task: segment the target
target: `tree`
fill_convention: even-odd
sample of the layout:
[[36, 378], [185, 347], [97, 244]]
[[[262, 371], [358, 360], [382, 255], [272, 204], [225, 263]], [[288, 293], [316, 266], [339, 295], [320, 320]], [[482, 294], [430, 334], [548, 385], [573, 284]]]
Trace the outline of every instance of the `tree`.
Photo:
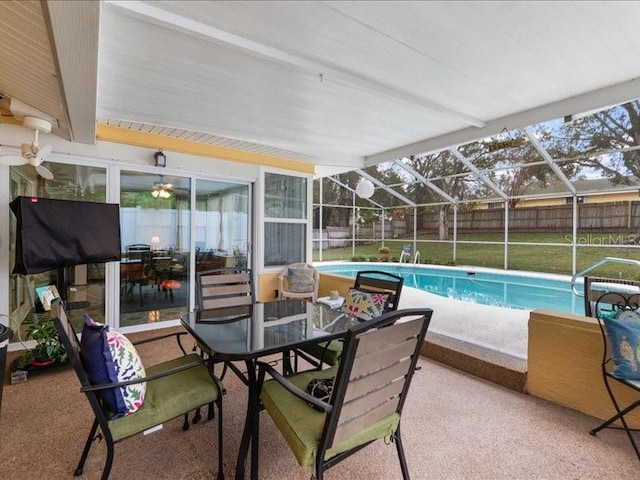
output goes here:
[[585, 116], [577, 120], [563, 124], [559, 130], [556, 145], [558, 150], [557, 154], [566, 157], [575, 158], [577, 165], [583, 169], [589, 169], [608, 178], [615, 184], [636, 184], [640, 175], [640, 150], [629, 150], [622, 152], [610, 152], [614, 150], [637, 147], [640, 139], [640, 104], [638, 100], [634, 101]]

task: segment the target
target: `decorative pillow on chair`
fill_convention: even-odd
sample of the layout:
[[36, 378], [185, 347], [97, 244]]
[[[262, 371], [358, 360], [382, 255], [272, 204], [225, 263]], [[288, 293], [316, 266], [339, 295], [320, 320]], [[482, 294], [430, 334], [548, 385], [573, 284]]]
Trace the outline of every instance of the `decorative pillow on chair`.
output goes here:
[[354, 288], [350, 288], [346, 296], [342, 309], [345, 313], [356, 316], [364, 320], [369, 320], [381, 316], [385, 311], [389, 298], [389, 294], [364, 292]]
[[[109, 330], [109, 327], [93, 321], [89, 315], [85, 314], [83, 331], [81, 338], [81, 358], [90, 380], [94, 384], [101, 384], [121, 382], [137, 378], [144, 378], [146, 374], [138, 353], [132, 343], [121, 333]], [[146, 390], [146, 383], [139, 383], [98, 392], [106, 410], [112, 413], [112, 419], [131, 414], [138, 410], [143, 404]]]
[[614, 367], [612, 373], [614, 377], [629, 380], [640, 380], [640, 311], [628, 310], [622, 310], [613, 318], [605, 316], [602, 318], [610, 341], [612, 358], [614, 362]]
[[286, 290], [297, 293], [306, 293], [313, 292], [314, 288], [314, 277], [315, 269], [312, 267], [305, 264], [302, 264], [288, 267], [287, 276], [287, 280], [288, 286]]

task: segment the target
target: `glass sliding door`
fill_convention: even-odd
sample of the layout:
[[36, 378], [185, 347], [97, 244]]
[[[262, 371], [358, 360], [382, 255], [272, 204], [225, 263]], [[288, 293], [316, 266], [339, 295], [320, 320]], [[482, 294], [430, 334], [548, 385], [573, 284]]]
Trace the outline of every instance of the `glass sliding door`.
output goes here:
[[196, 180], [196, 219], [195, 231], [196, 271], [201, 271], [226, 267], [247, 267], [249, 254], [249, 186], [225, 182], [206, 180]]
[[[34, 196], [62, 200], [88, 201], [102, 203], [106, 202], [106, 169], [92, 166], [65, 164], [45, 161], [45, 166], [52, 172], [54, 179], [47, 180], [37, 174], [36, 170], [30, 165], [10, 167], [10, 200], [20, 196]], [[88, 312], [97, 322], [105, 322], [105, 264], [90, 264], [71, 267], [69, 273], [68, 298], [67, 306], [71, 320], [77, 330], [81, 330], [84, 312]], [[14, 332], [13, 341], [25, 340], [26, 328], [41, 316], [50, 319], [50, 314], [44, 311], [36, 292], [37, 288], [58, 284], [58, 269], [35, 274], [27, 275], [10, 275], [9, 287], [10, 291], [10, 325]], [[9, 272], [13, 271], [15, 260], [16, 218], [11, 214], [10, 221]]]
[[120, 267], [120, 326], [123, 327], [176, 319], [189, 310], [190, 284], [191, 179], [184, 177], [128, 171], [122, 171], [120, 176], [121, 184], [120, 205], [122, 256]]

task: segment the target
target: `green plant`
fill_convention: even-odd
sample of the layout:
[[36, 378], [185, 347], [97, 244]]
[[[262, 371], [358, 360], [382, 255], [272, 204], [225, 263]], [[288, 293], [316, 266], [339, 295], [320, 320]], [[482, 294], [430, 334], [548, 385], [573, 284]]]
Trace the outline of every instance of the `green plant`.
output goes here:
[[48, 319], [43, 319], [36, 322], [27, 328], [26, 338], [31, 339], [36, 341], [36, 346], [25, 354], [28, 358], [24, 359], [27, 362], [32, 359], [39, 361], [51, 360], [61, 363], [67, 361], [67, 354], [64, 347], [61, 342], [54, 324], [52, 320]]
[[378, 253], [381, 255], [389, 255], [390, 253], [390, 248], [385, 246], [383, 246], [378, 249]]

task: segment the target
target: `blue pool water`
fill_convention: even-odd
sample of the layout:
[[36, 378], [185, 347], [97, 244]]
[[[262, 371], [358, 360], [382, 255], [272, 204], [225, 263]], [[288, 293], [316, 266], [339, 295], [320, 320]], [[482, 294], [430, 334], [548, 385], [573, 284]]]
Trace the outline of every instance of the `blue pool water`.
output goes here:
[[332, 273], [354, 278], [358, 270], [378, 270], [397, 274], [403, 277], [405, 286], [417, 288], [441, 296], [473, 303], [524, 310], [544, 309], [577, 314], [584, 314], [584, 299], [573, 294], [569, 279], [564, 279], [558, 276], [520, 272], [503, 273], [486, 269], [451, 267], [432, 267], [428, 265], [414, 265], [358, 263], [333, 263], [315, 264], [320, 272]]

